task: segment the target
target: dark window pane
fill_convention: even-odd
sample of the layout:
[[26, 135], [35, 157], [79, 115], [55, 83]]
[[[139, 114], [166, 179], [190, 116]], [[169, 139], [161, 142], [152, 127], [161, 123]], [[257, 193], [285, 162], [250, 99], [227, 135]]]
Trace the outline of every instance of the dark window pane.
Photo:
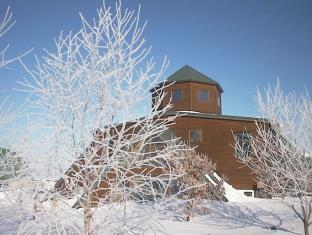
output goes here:
[[244, 154], [245, 156], [249, 156], [251, 153], [251, 147], [250, 142], [251, 134], [249, 133], [244, 132], [242, 133], [237, 133], [236, 136], [239, 146], [243, 147], [239, 150], [243, 151], [239, 153], [237, 147], [236, 150], [236, 154]]
[[172, 93], [172, 102], [176, 103], [177, 102], [181, 102], [182, 100], [182, 90], [180, 89], [176, 89], [178, 90], [173, 90]]
[[201, 134], [201, 129], [191, 129], [190, 134], [190, 140], [194, 142], [201, 142], [201, 138], [202, 140], [201, 136], [202, 132]]
[[198, 98], [199, 102], [208, 102], [208, 100], [209, 94], [207, 90], [198, 90]]
[[243, 193], [245, 194], [243, 195], [250, 197], [254, 196], [253, 195], [252, 192], [248, 191]]

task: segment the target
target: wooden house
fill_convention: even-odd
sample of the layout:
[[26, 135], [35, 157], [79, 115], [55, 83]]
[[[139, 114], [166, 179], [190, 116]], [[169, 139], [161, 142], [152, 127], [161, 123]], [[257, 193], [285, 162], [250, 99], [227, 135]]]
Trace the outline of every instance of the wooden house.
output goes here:
[[[220, 175], [224, 174], [227, 178], [230, 184], [236, 189], [245, 191], [245, 195], [252, 196], [258, 191], [257, 185], [254, 179], [255, 175], [245, 166], [238, 162], [235, 157], [235, 145], [234, 134], [241, 141], [248, 143], [248, 137], [251, 135], [256, 135], [256, 126], [255, 121], [263, 121], [259, 119], [249, 117], [222, 115], [222, 101], [221, 97], [223, 90], [219, 83], [213, 80], [207, 76], [186, 65], [167, 78], [165, 84], [173, 84], [164, 88], [165, 96], [163, 100], [163, 104], [167, 103], [171, 101], [173, 105], [171, 109], [164, 115], [171, 116], [179, 114], [174, 124], [170, 126], [169, 134], [164, 133], [163, 138], [170, 138], [174, 135], [196, 146], [196, 150], [200, 153], [206, 153], [217, 165], [217, 173]], [[64, 175], [74, 178], [77, 172], [83, 171], [84, 160], [83, 155], [69, 169]], [[102, 179], [94, 193], [94, 202], [106, 194], [107, 190], [107, 186], [106, 179]], [[70, 190], [62, 177], [55, 186], [56, 189], [67, 193], [74, 190]], [[147, 172], [155, 175], [164, 173], [159, 169], [133, 168], [132, 172]], [[151, 90], [153, 107], [159, 95], [159, 88], [164, 84], [160, 84]], [[115, 177], [113, 174], [106, 176], [111, 179]], [[103, 152], [103, 148], [100, 148], [100, 152]], [[161, 104], [159, 110], [164, 106]], [[81, 177], [85, 177], [82, 172]], [[129, 123], [130, 126], [134, 124]]]
[[[246, 191], [246, 195], [253, 195], [255, 189], [257, 191], [257, 185], [253, 178], [255, 177], [249, 169], [237, 161], [235, 157], [235, 145], [234, 134], [241, 141], [248, 141], [248, 135], [256, 135], [256, 126], [255, 121], [263, 121], [259, 119], [249, 117], [222, 115], [222, 96], [223, 90], [220, 84], [216, 81], [186, 65], [168, 77], [165, 83], [173, 83], [173, 85], [169, 86], [164, 89], [165, 94], [164, 103], [171, 101], [173, 105], [172, 110], [166, 114], [171, 115], [182, 114], [176, 120], [171, 130], [176, 136], [181, 137], [192, 144], [197, 146], [196, 151], [205, 153], [217, 164], [218, 174], [224, 174], [228, 179], [230, 184], [236, 189]], [[157, 90], [159, 86], [151, 90], [153, 103], [156, 101], [158, 94]]]

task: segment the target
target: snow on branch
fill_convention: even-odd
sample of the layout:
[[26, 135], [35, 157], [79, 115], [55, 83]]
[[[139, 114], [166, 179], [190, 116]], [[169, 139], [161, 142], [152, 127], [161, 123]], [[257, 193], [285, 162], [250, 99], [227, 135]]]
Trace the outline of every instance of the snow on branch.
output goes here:
[[[251, 168], [257, 175], [256, 179], [263, 190], [269, 195], [281, 198], [288, 204], [303, 221], [305, 225], [305, 231], [311, 219], [311, 197], [312, 189], [311, 185], [312, 173], [312, 104], [308, 92], [299, 96], [292, 94], [284, 95], [278, 82], [275, 87], [268, 87], [265, 91], [263, 96], [258, 90], [257, 102], [259, 110], [268, 121], [257, 122], [257, 136], [249, 136], [248, 140], [242, 142], [236, 136], [236, 155], [237, 159]], [[296, 206], [295, 201], [300, 202], [299, 210]]]
[[[114, 233], [113, 229], [125, 231], [132, 226], [135, 217], [138, 231], [143, 231], [155, 224], [153, 218], [149, 218], [147, 210], [161, 208], [176, 198], [179, 193], [188, 187], [182, 187], [175, 193], [170, 192], [173, 183], [183, 175], [176, 166], [182, 157], [180, 152], [188, 149], [169, 129], [170, 125], [174, 124], [175, 116], [167, 116], [166, 112], [171, 108], [171, 103], [164, 103], [164, 90], [168, 85], [163, 84], [164, 72], [168, 64], [166, 58], [159, 67], [149, 55], [151, 47], [147, 46], [143, 34], [146, 23], [140, 24], [140, 10], [134, 11], [121, 8], [121, 1], [117, 1], [115, 8], [108, 7], [104, 4], [97, 12], [97, 17], [91, 22], [81, 15], [81, 29], [67, 35], [61, 34], [55, 42], [55, 51], [46, 51], [46, 55], [39, 59], [35, 69], [29, 70], [30, 78], [21, 83], [21, 90], [31, 93], [29, 105], [36, 110], [41, 119], [37, 123], [36, 130], [42, 129], [42, 133], [47, 133], [47, 137], [39, 141], [45, 145], [46, 165], [53, 164], [54, 168], [49, 171], [51, 175], [59, 175], [59, 179], [49, 197], [53, 201], [75, 208], [82, 208], [80, 216], [84, 221], [84, 234], [92, 234], [100, 230], [104, 233], [110, 234]], [[158, 101], [151, 109], [150, 104], [151, 97], [150, 90], [157, 86]], [[106, 206], [110, 212], [98, 218], [97, 211]], [[134, 205], [143, 205], [138, 211]], [[68, 165], [63, 163], [69, 161], [73, 162]], [[73, 205], [67, 202], [74, 200]]]

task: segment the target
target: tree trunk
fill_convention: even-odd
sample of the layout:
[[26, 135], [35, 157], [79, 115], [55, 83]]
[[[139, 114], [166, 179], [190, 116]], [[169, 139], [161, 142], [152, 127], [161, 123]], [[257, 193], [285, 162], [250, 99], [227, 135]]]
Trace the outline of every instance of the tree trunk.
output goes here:
[[87, 235], [92, 235], [92, 213], [91, 206], [88, 205], [84, 207], [84, 234]]
[[309, 235], [309, 228], [310, 224], [309, 223], [311, 217], [312, 207], [311, 209], [311, 205], [310, 201], [309, 203], [306, 202], [304, 207], [303, 205], [301, 206], [303, 215], [304, 232], [305, 235]]
[[308, 221], [303, 221], [304, 225], [304, 233], [305, 235], [309, 235], [309, 228]]
[[193, 207], [192, 202], [188, 202], [188, 205], [187, 203], [185, 211], [186, 217], [186, 221], [190, 221], [192, 216], [192, 211]]
[[124, 215], [123, 222], [123, 226], [126, 226], [127, 224], [127, 215], [126, 211], [127, 207], [127, 201], [125, 201], [123, 211]]

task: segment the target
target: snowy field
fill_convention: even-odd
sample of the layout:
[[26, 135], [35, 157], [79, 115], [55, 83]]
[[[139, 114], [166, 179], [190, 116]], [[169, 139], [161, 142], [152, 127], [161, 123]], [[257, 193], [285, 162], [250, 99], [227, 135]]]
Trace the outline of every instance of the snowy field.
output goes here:
[[[194, 217], [192, 222], [169, 220], [164, 221], [163, 224], [169, 234], [176, 234], [191, 235], [195, 234], [202, 235], [223, 235], [244, 234], [248, 235], [275, 234], [303, 234], [303, 231], [301, 221], [294, 216], [289, 208], [277, 201], [273, 200], [259, 199], [255, 199], [254, 201], [244, 202], [214, 203], [208, 206], [210, 212], [206, 215]], [[275, 227], [278, 230], [270, 230]]]
[[[195, 215], [190, 222], [185, 221], [183, 214], [175, 214], [173, 209], [166, 211], [162, 214], [157, 214], [149, 213], [150, 217], [156, 218], [156, 222], [159, 222], [160, 226], [165, 230], [167, 234], [192, 235], [230, 235], [237, 234], [241, 235], [282, 234], [303, 234], [303, 228], [302, 223], [285, 204], [276, 199], [257, 199], [244, 196], [243, 192], [236, 190], [226, 183], [224, 185], [227, 199], [228, 198], [230, 202], [220, 202], [214, 201], [210, 202], [205, 205], [207, 209], [204, 213]], [[11, 211], [2, 211], [0, 221], [0, 234], [9, 235], [16, 234], [22, 220], [20, 215]], [[80, 234], [83, 222], [81, 218], [69, 215], [69, 213], [77, 213], [81, 210], [74, 210], [72, 211], [62, 211], [61, 216], [62, 226], [67, 226], [67, 224], [77, 224], [77, 230], [67, 234]], [[24, 222], [24, 229], [18, 234], [48, 234], [47, 230], [44, 232], [34, 233], [34, 227]], [[99, 213], [97, 218], [104, 218], [111, 211], [104, 207], [98, 209], [96, 213]], [[141, 226], [135, 224], [135, 220], [128, 223], [134, 226]], [[99, 229], [98, 234], [112, 234], [104, 232]], [[136, 234], [134, 233], [128, 233], [124, 230], [121, 234]], [[150, 231], [143, 232], [149, 235], [154, 233]], [[105, 226], [112, 226], [111, 221]]]
[[[164, 227], [168, 234], [195, 235], [193, 234], [204, 235], [217, 235], [250, 234], [254, 235], [259, 234], [303, 234], [302, 224], [292, 213], [290, 209], [276, 200], [260, 199], [256, 199], [246, 202], [236, 202], [220, 203], [214, 202], [208, 205], [208, 213], [204, 215], [197, 215], [190, 222], [186, 222], [182, 217], [158, 216], [158, 220]], [[19, 220], [14, 220], [11, 216], [4, 218], [3, 215], [0, 221], [0, 234], [16, 234], [19, 224]], [[149, 232], [146, 234], [154, 234]], [[31, 231], [27, 231], [31, 234]]]
[[164, 226], [168, 234], [199, 235], [231, 235], [236, 234], [243, 235], [252, 235], [273, 234], [277, 235], [296, 234], [304, 234], [302, 222], [293, 214], [291, 209], [277, 199], [264, 199], [252, 198], [244, 196], [243, 192], [236, 190], [230, 185], [224, 182], [225, 192], [229, 202], [213, 202], [207, 205], [208, 209], [208, 213], [204, 215], [194, 217], [192, 221], [188, 222], [180, 219], [176, 219], [166, 220], [161, 222]]

